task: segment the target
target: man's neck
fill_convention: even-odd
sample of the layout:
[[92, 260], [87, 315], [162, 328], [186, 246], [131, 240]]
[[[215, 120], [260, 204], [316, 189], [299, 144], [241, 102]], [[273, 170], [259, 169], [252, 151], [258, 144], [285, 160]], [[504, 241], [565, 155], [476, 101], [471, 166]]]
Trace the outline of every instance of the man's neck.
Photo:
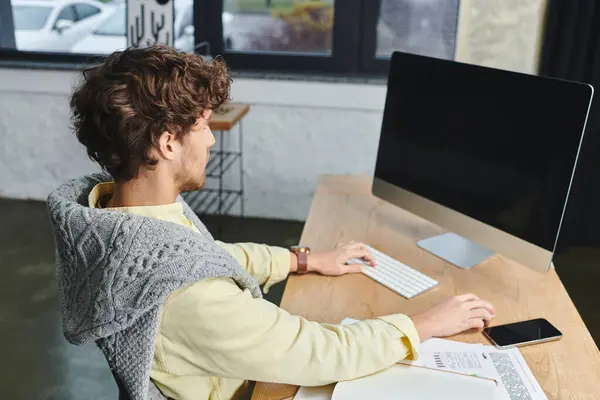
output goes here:
[[175, 202], [178, 195], [179, 191], [173, 183], [161, 178], [158, 174], [144, 174], [140, 173], [139, 176], [126, 182], [116, 182], [114, 192], [111, 198], [108, 202], [107, 207], [122, 207], [145, 206], [154, 206], [171, 204]]

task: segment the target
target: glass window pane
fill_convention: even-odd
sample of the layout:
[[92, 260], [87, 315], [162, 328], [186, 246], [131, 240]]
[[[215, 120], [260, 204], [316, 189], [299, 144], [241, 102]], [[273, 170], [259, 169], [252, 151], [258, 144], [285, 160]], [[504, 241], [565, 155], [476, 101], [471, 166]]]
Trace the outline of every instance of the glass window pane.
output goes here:
[[15, 30], [40, 30], [44, 27], [52, 10], [52, 7], [23, 5], [15, 5], [13, 8], [13, 14]]
[[306, 1], [302, 2], [291, 0], [224, 0], [223, 27], [225, 48], [241, 51], [305, 52], [331, 54], [332, 46], [334, 11], [334, 0]]
[[119, 7], [116, 11], [97, 28], [93, 33], [93, 34], [101, 36], [126, 36], [126, 18], [125, 7]]
[[188, 52], [194, 52], [195, 46], [194, 17], [194, 7], [193, 0], [175, 0], [174, 19], [175, 48]]
[[381, 0], [380, 15], [377, 27], [377, 40], [376, 57], [389, 58], [394, 50], [446, 59], [454, 59], [458, 19], [459, 0]]
[[124, 2], [112, 7], [110, 7], [100, 22], [95, 25], [93, 30], [81, 38], [71, 47], [70, 52], [74, 53], [93, 54], [109, 54], [117, 50], [122, 50], [127, 47], [126, 30], [126, 8]]
[[56, 21], [65, 20], [75, 22], [77, 18], [76, 17], [73, 7], [69, 5], [70, 6], [63, 7], [56, 19]]
[[74, 6], [76, 10], [77, 14], [79, 20], [82, 20], [97, 14], [100, 12], [100, 9], [91, 5], [83, 3], [79, 3]]
[[176, 27], [175, 26], [176, 32], [176, 38], [179, 38], [185, 34], [187, 27], [193, 27], [193, 5], [191, 2], [186, 8], [185, 6], [181, 12], [181, 17], [182, 18], [178, 19], [179, 15], [177, 13], [177, 9], [175, 9], [175, 13]]
[[44, 52], [106, 54], [125, 47], [126, 41], [124, 36], [115, 40], [105, 36], [98, 40], [95, 33], [118, 9], [124, 7], [124, 0], [89, 0], [84, 3], [80, 0], [63, 0], [59, 1], [51, 0], [10, 0], [14, 19], [16, 49], [23, 51], [29, 51]]
[[[15, 39], [18, 50], [33, 51], [105, 55], [127, 47], [126, 0], [88, 0], [85, 4], [79, 0], [11, 0], [15, 29]], [[176, 35], [174, 45], [178, 49], [189, 52], [194, 52], [193, 0], [171, 0], [174, 4], [174, 31]], [[57, 29], [57, 20], [71, 20], [72, 24], [61, 23], [61, 28]]]

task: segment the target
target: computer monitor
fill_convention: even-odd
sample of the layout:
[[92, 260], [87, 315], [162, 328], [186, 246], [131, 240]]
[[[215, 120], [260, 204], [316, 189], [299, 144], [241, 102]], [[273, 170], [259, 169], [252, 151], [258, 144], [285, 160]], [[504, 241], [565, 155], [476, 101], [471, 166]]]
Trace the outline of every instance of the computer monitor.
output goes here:
[[537, 270], [546, 271], [550, 267], [563, 216], [594, 89], [589, 85], [500, 70], [456, 62], [397, 52], [391, 58], [387, 95], [372, 191], [374, 195], [445, 228], [450, 233], [418, 241], [418, 246], [459, 267], [468, 268], [478, 264], [492, 254], [499, 253]]

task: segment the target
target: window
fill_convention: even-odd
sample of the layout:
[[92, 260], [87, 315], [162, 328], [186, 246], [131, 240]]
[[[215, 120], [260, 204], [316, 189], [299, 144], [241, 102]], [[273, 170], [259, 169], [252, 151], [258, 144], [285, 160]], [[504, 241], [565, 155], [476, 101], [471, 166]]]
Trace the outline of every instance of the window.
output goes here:
[[21, 31], [36, 30], [41, 30], [46, 24], [52, 9], [51, 7], [27, 5], [18, 5], [13, 7], [13, 14], [15, 30]]
[[106, 55], [118, 50], [122, 50], [127, 47], [126, 28], [126, 9], [123, 4], [111, 10], [106, 18], [98, 25], [96, 29], [91, 32], [84, 37], [77, 40], [70, 50], [71, 53], [94, 54]]
[[376, 57], [383, 58], [389, 58], [393, 51], [397, 50], [445, 59], [453, 59], [454, 55], [458, 17], [458, 0], [381, 0], [377, 26], [377, 36]]
[[175, 10], [175, 33], [176, 33], [175, 37], [178, 38], [182, 37], [185, 33], [187, 26], [193, 27], [193, 4], [191, 3], [186, 5], [181, 15], [181, 19], [178, 19], [179, 15], [177, 8]]
[[360, 10], [363, 0], [212, 0], [195, 3], [195, 37], [196, 43], [209, 45], [212, 55], [222, 55], [232, 69], [255, 70], [270, 70], [291, 72], [344, 73], [353, 73], [358, 72], [360, 29]]
[[126, 37], [126, 17], [125, 8], [121, 7], [113, 13], [113, 15], [100, 25], [96, 31], [94, 31], [94, 35], [105, 36], [119, 36]]
[[60, 12], [56, 18], [56, 22], [61, 21], [61, 20], [65, 20], [74, 22], [78, 20], [77, 19], [73, 6], [65, 6]]
[[394, 50], [447, 59], [454, 59], [456, 37], [460, 0], [375, 0], [363, 3], [363, 10], [362, 15], [364, 26], [362, 38], [361, 61], [361, 70], [377, 73], [386, 73], [389, 63], [389, 59]]
[[[386, 74], [391, 53], [397, 50], [449, 59], [454, 58], [460, 0], [170, 0], [174, 6], [174, 46], [181, 50], [222, 55], [233, 70], [247, 70], [350, 75], [357, 74], [380, 75]], [[35, 59], [50, 59], [75, 62], [87, 60], [72, 54], [107, 54], [127, 47], [128, 21], [125, 0], [70, 0], [52, 1], [10, 0], [15, 28], [15, 41], [17, 49], [24, 53], [12, 52], [11, 57], [15, 59], [27, 56], [26, 52], [63, 53], [59, 55], [38, 54]], [[63, 22], [60, 29], [55, 28], [56, 22], [61, 19], [79, 23], [71, 24]], [[34, 34], [25, 34], [25, 31], [38, 31]]]
[[239, 51], [262, 51], [299, 52], [331, 54], [332, 50], [334, 15], [334, 0], [328, 0], [303, 2], [268, 0], [225, 0], [223, 6], [223, 40], [227, 43], [226, 48]]
[[91, 5], [83, 3], [79, 3], [74, 5], [78, 20], [82, 20], [100, 13], [100, 9]]

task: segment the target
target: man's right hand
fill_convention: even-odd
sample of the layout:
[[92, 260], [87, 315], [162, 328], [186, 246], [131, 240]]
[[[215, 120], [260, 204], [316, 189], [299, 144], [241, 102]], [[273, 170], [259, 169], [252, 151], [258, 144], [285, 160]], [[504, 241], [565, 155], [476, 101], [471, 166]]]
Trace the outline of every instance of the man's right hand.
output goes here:
[[411, 317], [422, 342], [432, 337], [445, 337], [454, 335], [470, 329], [480, 329], [489, 324], [495, 315], [495, 308], [488, 302], [479, 298], [473, 294], [466, 294], [457, 296], [451, 298], [423, 313]]

